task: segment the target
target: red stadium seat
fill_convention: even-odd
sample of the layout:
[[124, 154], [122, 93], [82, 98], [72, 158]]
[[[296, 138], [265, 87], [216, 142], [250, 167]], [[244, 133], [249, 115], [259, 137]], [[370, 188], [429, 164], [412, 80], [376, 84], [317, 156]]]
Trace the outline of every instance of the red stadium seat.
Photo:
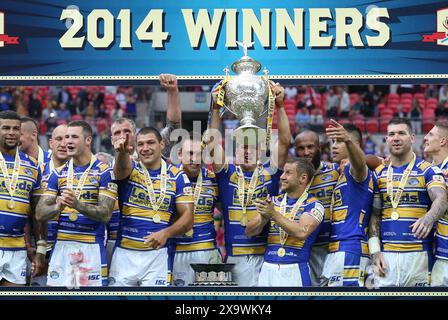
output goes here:
[[374, 119], [368, 119], [366, 123], [366, 131], [371, 134], [379, 133], [378, 132], [379, 127], [378, 123], [378, 120]]
[[388, 122], [394, 117], [391, 115], [387, 115], [385, 116], [383, 115], [379, 118], [380, 122], [380, 130], [382, 133], [386, 133], [387, 131]]
[[386, 108], [382, 110], [380, 114], [381, 117], [385, 117], [389, 116], [392, 117], [394, 112], [395, 111], [391, 109], [393, 108]]
[[354, 125], [360, 129], [362, 131], [360, 132], [365, 132], [366, 130], [365, 131], [366, 127], [365, 129], [365, 123], [363, 119], [355, 119], [352, 121], [353, 125]]

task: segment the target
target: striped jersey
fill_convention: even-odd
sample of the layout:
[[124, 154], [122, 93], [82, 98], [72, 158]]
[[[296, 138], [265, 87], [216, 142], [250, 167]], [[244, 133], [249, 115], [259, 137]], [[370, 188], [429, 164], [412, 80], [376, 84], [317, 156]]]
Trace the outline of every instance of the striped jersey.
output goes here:
[[[219, 190], [219, 199], [221, 203], [224, 223], [224, 233], [226, 253], [228, 256], [249, 255], [264, 255], [267, 241], [267, 227], [259, 236], [250, 237], [245, 234], [245, 229], [240, 222], [243, 215], [242, 208], [238, 194], [238, 177], [235, 164], [227, 164], [216, 174]], [[279, 178], [283, 171], [278, 170], [275, 174], [269, 167], [269, 163], [263, 166], [259, 176], [255, 191], [252, 197], [252, 202], [246, 207], [247, 220], [253, 219], [257, 213], [255, 205], [255, 198], [265, 199], [269, 195], [273, 196], [278, 194], [279, 188]], [[243, 172], [245, 181], [245, 202], [247, 195], [247, 191], [253, 172]]]
[[[390, 198], [387, 193], [387, 166], [381, 165], [375, 169], [376, 172], [379, 192], [381, 196], [382, 204], [381, 238], [384, 252], [414, 252], [432, 250], [433, 235], [431, 233], [426, 239], [417, 239], [413, 234], [410, 226], [420, 218], [424, 216], [430, 208], [431, 202], [428, 192], [428, 190], [434, 187], [439, 187], [446, 189], [444, 178], [440, 169], [417, 157], [408, 179], [407, 183], [401, 196], [397, 209], [399, 216], [398, 220], [392, 220], [392, 214], [393, 210]], [[403, 174], [408, 164], [398, 167], [393, 166], [393, 190], [395, 196]]]
[[[193, 235], [185, 235], [176, 238], [176, 252], [196, 251], [211, 250], [216, 248], [216, 231], [215, 231], [213, 215], [215, 206], [218, 198], [218, 188], [215, 174], [205, 168], [201, 168], [203, 179], [202, 186], [198, 201], [195, 205], [194, 218]], [[189, 178], [192, 186], [193, 194], [196, 187], [197, 177], [193, 178]]]
[[338, 180], [339, 176], [338, 164], [321, 161], [321, 165], [314, 176], [312, 183], [309, 189], [309, 194], [317, 198], [321, 202], [325, 209], [325, 216], [323, 221], [321, 224], [319, 233], [314, 244], [315, 245], [327, 245], [330, 240], [330, 213], [331, 201], [334, 189]]
[[118, 198], [114, 206], [111, 217], [106, 227], [107, 229], [107, 240], [111, 240], [113, 241], [117, 239], [118, 229], [119, 229], [120, 215], [119, 203]]
[[[283, 247], [287, 253], [282, 257], [280, 257], [277, 252], [281, 245], [279, 227], [272, 218], [269, 223], [268, 243], [264, 258], [266, 262], [278, 264], [307, 263], [309, 259], [312, 245], [316, 239], [319, 232], [320, 225], [304, 240], [300, 240], [292, 236], [288, 236]], [[316, 198], [310, 195], [308, 197], [300, 207], [294, 218], [295, 222], [299, 221], [301, 216], [304, 214], [310, 215], [320, 223], [321, 223], [324, 215], [324, 208], [321, 202]], [[271, 198], [277, 212], [279, 212], [283, 198], [287, 195], [283, 194]], [[291, 211], [291, 210], [298, 199], [287, 197], [286, 204], [286, 213]]]
[[[41, 172], [36, 160], [18, 150], [20, 159], [20, 169], [16, 189], [12, 198], [14, 201], [14, 206], [11, 210], [7, 205], [11, 198], [10, 194], [6, 188], [5, 178], [0, 170], [0, 250], [23, 250], [26, 248], [25, 244], [24, 229], [25, 225], [28, 220], [29, 214], [31, 210], [31, 202], [32, 196], [41, 196]], [[9, 177], [11, 177], [13, 170], [15, 160], [15, 156], [11, 156], [7, 154], [3, 154], [8, 169]]]
[[[435, 242], [435, 254], [436, 258], [441, 259], [448, 260], [448, 211], [437, 223], [436, 227]], [[442, 169], [441, 162], [438, 166], [445, 173], [448, 168], [448, 162]], [[448, 181], [446, 181], [447, 186], [448, 188]]]
[[[144, 237], [148, 235], [159, 231], [171, 225], [173, 222], [176, 210], [176, 204], [185, 203], [193, 203], [193, 196], [189, 179], [183, 171], [170, 164], [167, 164], [167, 178], [166, 193], [163, 201], [158, 211], [153, 211], [150, 201], [146, 186], [144, 171], [139, 162], [133, 161], [131, 175], [126, 179], [118, 182], [119, 189], [118, 196], [121, 215], [116, 245], [124, 249], [139, 250], [151, 250], [148, 245], [144, 244]], [[148, 170], [153, 184], [156, 199], [158, 199], [160, 192], [160, 178], [161, 168], [154, 170]], [[159, 222], [152, 220], [155, 215], [161, 218]]]
[[368, 168], [366, 179], [361, 182], [357, 182], [350, 173], [351, 164], [347, 164], [341, 173], [334, 191], [334, 202], [330, 220], [331, 220], [331, 227], [329, 252], [343, 251], [358, 254], [368, 255], [367, 236], [367, 230], [370, 219], [374, 193], [376, 186], [376, 181], [374, 173]]
[[[56, 241], [73, 241], [85, 243], [96, 243], [104, 246], [105, 224], [102, 222], [93, 220], [85, 216], [72, 208], [66, 207], [60, 214], [58, 221]], [[99, 195], [108, 197], [115, 200], [117, 196], [117, 189], [116, 184], [112, 181], [111, 170], [110, 166], [97, 160], [95, 160], [87, 176], [85, 183], [80, 192], [79, 201], [89, 204], [94, 205], [98, 204]], [[54, 196], [60, 195], [67, 187], [67, 180], [69, 161], [66, 164], [54, 170], [49, 177], [45, 195]], [[74, 165], [74, 175], [73, 188], [76, 188], [83, 174], [90, 164], [83, 166], [78, 166]], [[70, 214], [77, 213], [77, 219], [74, 221], [70, 220]]]

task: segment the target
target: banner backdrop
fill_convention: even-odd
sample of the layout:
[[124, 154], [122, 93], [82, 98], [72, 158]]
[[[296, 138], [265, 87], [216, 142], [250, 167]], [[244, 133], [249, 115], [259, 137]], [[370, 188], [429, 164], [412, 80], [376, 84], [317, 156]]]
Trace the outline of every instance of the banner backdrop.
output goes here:
[[155, 0], [97, 1], [2, 0], [0, 6], [0, 85], [17, 84], [118, 83], [122, 84], [157, 83], [159, 73], [175, 73], [182, 82], [211, 83], [223, 77], [225, 68], [243, 55], [242, 42], [248, 46], [248, 55], [259, 61], [269, 72], [270, 77], [298, 83], [442, 83], [448, 76], [448, 5], [446, 1], [411, 0], [385, 1], [347, 0], [329, 1], [270, 1], [262, 0], [226, 1], [222, 0], [198, 1]]

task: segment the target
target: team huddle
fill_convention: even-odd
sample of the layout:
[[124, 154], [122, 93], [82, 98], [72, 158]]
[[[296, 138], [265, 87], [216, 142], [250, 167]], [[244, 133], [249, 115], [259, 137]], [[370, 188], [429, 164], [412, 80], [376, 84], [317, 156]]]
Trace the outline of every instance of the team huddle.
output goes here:
[[[448, 206], [445, 177], [448, 171], [448, 126], [439, 123], [424, 137], [425, 153], [431, 156], [433, 164], [417, 157], [412, 150], [415, 137], [407, 119], [391, 119], [387, 129], [387, 143], [391, 154], [389, 158], [366, 157], [361, 149], [362, 135], [359, 129], [351, 124], [342, 126], [334, 120], [325, 132], [332, 141], [333, 164], [321, 160], [318, 134], [312, 131], [301, 132], [294, 140], [295, 158], [288, 157], [291, 141], [289, 122], [284, 107], [284, 89], [277, 83], [271, 83], [278, 122], [278, 140], [272, 153], [276, 155], [275, 163], [261, 161], [261, 144], [249, 140], [236, 141], [234, 160], [229, 162], [221, 143], [198, 134], [191, 134], [180, 141], [176, 153], [179, 165], [170, 160], [173, 143], [169, 136], [181, 123], [180, 101], [175, 75], [161, 75], [160, 80], [168, 95], [167, 125], [162, 132], [152, 127], [137, 128], [132, 120], [123, 117], [111, 125], [111, 139], [115, 152], [114, 159], [102, 159], [92, 153], [93, 130], [85, 121], [74, 121], [54, 128], [49, 142], [50, 152], [43, 152], [37, 143], [38, 129], [32, 118], [22, 118], [12, 111], [0, 112], [0, 285], [32, 285], [74, 287], [91, 286], [187, 286], [196, 281], [192, 263], [232, 263], [232, 279], [241, 287], [262, 286], [302, 287], [309, 286], [368, 286], [383, 287], [448, 286]], [[224, 224], [225, 262], [217, 245], [213, 215], [216, 207], [222, 213]], [[209, 128], [220, 130], [220, 107], [217, 102], [218, 88], [213, 91]], [[211, 163], [206, 165], [203, 154], [209, 152]]]

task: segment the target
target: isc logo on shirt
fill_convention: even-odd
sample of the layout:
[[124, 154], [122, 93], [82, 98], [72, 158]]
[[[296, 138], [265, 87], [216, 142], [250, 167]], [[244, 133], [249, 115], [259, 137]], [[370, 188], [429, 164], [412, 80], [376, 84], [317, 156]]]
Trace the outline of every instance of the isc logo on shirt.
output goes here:
[[163, 286], [166, 285], [166, 280], [158, 279], [160, 280], [156, 280], [155, 283], [155, 285], [159, 286]]
[[93, 274], [95, 275], [90, 275], [88, 276], [88, 280], [92, 281], [97, 280], [101, 279], [100, 278], [100, 275], [98, 274]]

